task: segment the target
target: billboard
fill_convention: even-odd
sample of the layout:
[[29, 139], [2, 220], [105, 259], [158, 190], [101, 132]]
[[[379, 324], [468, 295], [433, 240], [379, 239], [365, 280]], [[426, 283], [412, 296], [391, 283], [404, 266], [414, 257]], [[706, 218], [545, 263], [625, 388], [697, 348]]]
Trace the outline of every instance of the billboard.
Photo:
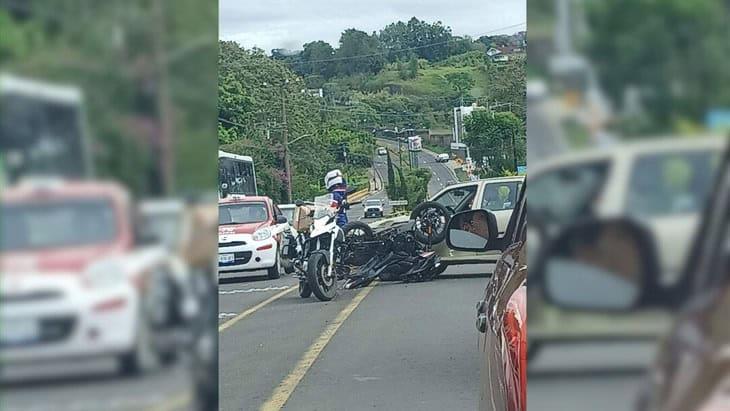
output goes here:
[[409, 151], [421, 151], [422, 149], [422, 142], [421, 137], [417, 136], [411, 136], [413, 137], [408, 137], [408, 145]]

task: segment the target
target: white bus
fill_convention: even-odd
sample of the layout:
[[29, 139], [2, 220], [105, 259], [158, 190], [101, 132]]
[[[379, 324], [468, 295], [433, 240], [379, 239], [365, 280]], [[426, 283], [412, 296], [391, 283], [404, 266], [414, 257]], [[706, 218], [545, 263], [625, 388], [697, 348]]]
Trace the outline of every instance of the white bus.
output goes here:
[[256, 177], [253, 159], [248, 156], [237, 155], [219, 150], [218, 154], [219, 174], [219, 196], [224, 197], [230, 194], [257, 195]]
[[83, 97], [80, 89], [74, 86], [58, 85], [20, 77], [7, 73], [0, 73], [0, 179], [6, 184], [12, 184], [24, 177], [60, 177], [78, 179], [93, 176], [92, 165], [88, 146]]

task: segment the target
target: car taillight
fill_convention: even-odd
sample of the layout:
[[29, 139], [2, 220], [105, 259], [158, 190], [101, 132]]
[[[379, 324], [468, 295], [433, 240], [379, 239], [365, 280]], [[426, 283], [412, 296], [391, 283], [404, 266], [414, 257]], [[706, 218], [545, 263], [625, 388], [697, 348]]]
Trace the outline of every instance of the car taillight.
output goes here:
[[508, 302], [503, 320], [503, 333], [509, 357], [505, 359], [505, 373], [508, 386], [509, 403], [508, 410], [513, 411], [526, 411], [527, 365], [527, 341], [525, 292], [524, 287], [520, 287]]

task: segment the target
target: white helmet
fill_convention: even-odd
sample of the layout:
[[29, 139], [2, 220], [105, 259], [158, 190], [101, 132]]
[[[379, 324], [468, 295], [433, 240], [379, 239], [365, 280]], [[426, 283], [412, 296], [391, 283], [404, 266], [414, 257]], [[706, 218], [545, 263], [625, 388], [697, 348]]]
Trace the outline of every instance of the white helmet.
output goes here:
[[344, 180], [342, 172], [338, 169], [335, 169], [328, 172], [325, 177], [324, 180], [327, 190], [330, 190], [334, 186], [338, 184], [343, 184]]

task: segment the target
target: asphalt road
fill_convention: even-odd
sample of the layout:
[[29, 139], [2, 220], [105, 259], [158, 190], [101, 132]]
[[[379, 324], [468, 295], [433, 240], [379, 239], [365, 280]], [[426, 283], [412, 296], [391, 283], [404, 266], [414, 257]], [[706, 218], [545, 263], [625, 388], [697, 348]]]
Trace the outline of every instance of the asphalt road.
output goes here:
[[[430, 169], [432, 173], [432, 178], [429, 184], [429, 195], [433, 195], [448, 185], [458, 181], [452, 170], [450, 170], [446, 164], [436, 162], [435, 155], [427, 151], [423, 150], [418, 153], [418, 159], [419, 167], [425, 167]], [[376, 158], [375, 166], [381, 173], [384, 179], [387, 180], [387, 169], [384, 156]], [[398, 153], [398, 142], [389, 140], [380, 139], [376, 141], [379, 145], [387, 147], [394, 152]], [[403, 163], [404, 167], [408, 167], [409, 153], [406, 151], [402, 153]], [[399, 160], [397, 155], [391, 154], [391, 158], [394, 165], [399, 166]], [[407, 147], [407, 144], [402, 143], [400, 147]]]
[[20, 410], [88, 411], [109, 410], [189, 410], [191, 400], [190, 393], [191, 383], [185, 359], [181, 359], [179, 363], [171, 367], [152, 372], [142, 377], [121, 377], [116, 374], [116, 362], [110, 359], [92, 359], [67, 361], [51, 364], [36, 364], [32, 366], [3, 366], [0, 384], [3, 411]]
[[[287, 275], [277, 280], [268, 280], [262, 275], [227, 281], [219, 287], [220, 324], [225, 324], [219, 340], [221, 410], [256, 410], [272, 398], [281, 400], [282, 386], [286, 397], [284, 410], [398, 410], [472, 410], [476, 407], [478, 380], [478, 353], [473, 307], [488, 280], [482, 276], [458, 276], [462, 274], [486, 272], [488, 267], [449, 267], [441, 280], [418, 284], [378, 283], [370, 289], [341, 290], [335, 300], [323, 304], [314, 298], [301, 299], [296, 292], [297, 279]], [[366, 295], [331, 336], [326, 332], [351, 306], [356, 297], [367, 291]], [[301, 362], [313, 348], [326, 344], [302, 373]], [[301, 377], [292, 384], [292, 375]]]

